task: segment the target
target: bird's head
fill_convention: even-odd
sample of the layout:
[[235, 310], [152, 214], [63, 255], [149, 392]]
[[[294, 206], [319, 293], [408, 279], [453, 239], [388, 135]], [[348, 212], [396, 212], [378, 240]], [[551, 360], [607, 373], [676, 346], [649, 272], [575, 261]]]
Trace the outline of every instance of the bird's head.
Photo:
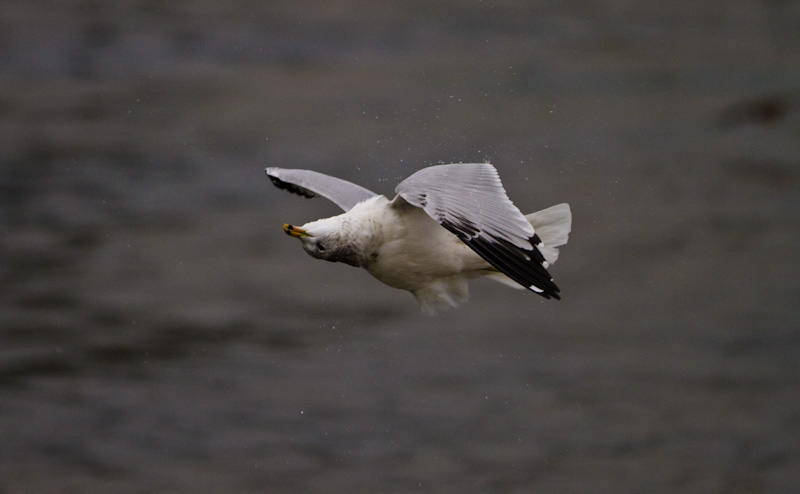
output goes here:
[[285, 233], [300, 240], [303, 248], [312, 257], [333, 262], [343, 262], [358, 267], [362, 265], [362, 257], [352, 237], [348, 222], [340, 216], [335, 217], [318, 220], [298, 227], [290, 224], [284, 224], [283, 229]]

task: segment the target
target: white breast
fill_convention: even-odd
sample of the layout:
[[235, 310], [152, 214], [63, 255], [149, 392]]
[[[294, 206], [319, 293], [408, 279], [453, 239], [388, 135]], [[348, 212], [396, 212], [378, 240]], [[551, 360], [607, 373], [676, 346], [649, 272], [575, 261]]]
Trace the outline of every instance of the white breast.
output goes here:
[[418, 290], [444, 278], [488, 268], [488, 264], [456, 237], [432, 219], [421, 209], [412, 207], [399, 212], [391, 208], [387, 208], [387, 214], [383, 219], [383, 243], [377, 250], [377, 255], [365, 268], [376, 278], [389, 286], [412, 291]]

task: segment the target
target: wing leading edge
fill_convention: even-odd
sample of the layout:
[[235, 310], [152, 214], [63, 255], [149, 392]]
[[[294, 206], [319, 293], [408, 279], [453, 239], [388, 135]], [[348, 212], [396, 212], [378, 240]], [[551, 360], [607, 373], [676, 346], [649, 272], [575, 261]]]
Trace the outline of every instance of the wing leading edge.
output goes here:
[[271, 167], [265, 170], [267, 175], [275, 186], [293, 193], [309, 198], [322, 196], [333, 202], [345, 211], [349, 210], [358, 203], [377, 195], [373, 192], [365, 188], [345, 180], [308, 170], [287, 169]]

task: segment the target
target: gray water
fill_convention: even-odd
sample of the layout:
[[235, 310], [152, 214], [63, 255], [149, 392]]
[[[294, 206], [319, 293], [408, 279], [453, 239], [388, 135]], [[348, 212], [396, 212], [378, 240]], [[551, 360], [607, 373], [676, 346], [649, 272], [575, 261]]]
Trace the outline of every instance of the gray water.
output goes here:
[[[439, 492], [570, 492], [790, 493], [800, 483], [800, 9], [796, 2], [748, 1], [650, 4], [638, 2], [328, 2], [192, 1], [180, 2], [6, 2], [0, 22], [0, 493]], [[526, 213], [568, 201], [574, 213], [573, 234], [552, 271], [564, 300], [551, 302], [486, 281], [473, 282], [470, 304], [429, 319], [410, 294], [381, 285], [363, 271], [310, 259], [281, 229], [283, 222], [302, 223], [338, 212], [325, 200], [307, 200], [272, 187], [262, 171], [267, 166], [306, 168], [337, 175], [388, 195], [402, 178], [431, 163], [489, 160], [496, 165], [512, 200]]]

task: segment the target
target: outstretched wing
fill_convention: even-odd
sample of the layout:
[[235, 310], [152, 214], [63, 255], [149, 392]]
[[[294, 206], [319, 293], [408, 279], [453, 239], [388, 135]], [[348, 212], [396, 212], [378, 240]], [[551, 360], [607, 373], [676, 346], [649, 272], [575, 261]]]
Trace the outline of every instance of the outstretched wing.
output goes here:
[[420, 208], [493, 266], [516, 282], [545, 297], [560, 299], [558, 288], [545, 268], [545, 259], [537, 247], [542, 242], [531, 225], [517, 207], [510, 201], [494, 167], [489, 163], [439, 165], [425, 168], [410, 176], [396, 187], [395, 192], [408, 203]]
[[293, 193], [309, 198], [321, 196], [327, 198], [346, 211], [350, 210], [356, 204], [377, 194], [365, 188], [347, 181], [309, 170], [287, 169], [270, 167], [265, 170], [267, 175], [275, 186]]

